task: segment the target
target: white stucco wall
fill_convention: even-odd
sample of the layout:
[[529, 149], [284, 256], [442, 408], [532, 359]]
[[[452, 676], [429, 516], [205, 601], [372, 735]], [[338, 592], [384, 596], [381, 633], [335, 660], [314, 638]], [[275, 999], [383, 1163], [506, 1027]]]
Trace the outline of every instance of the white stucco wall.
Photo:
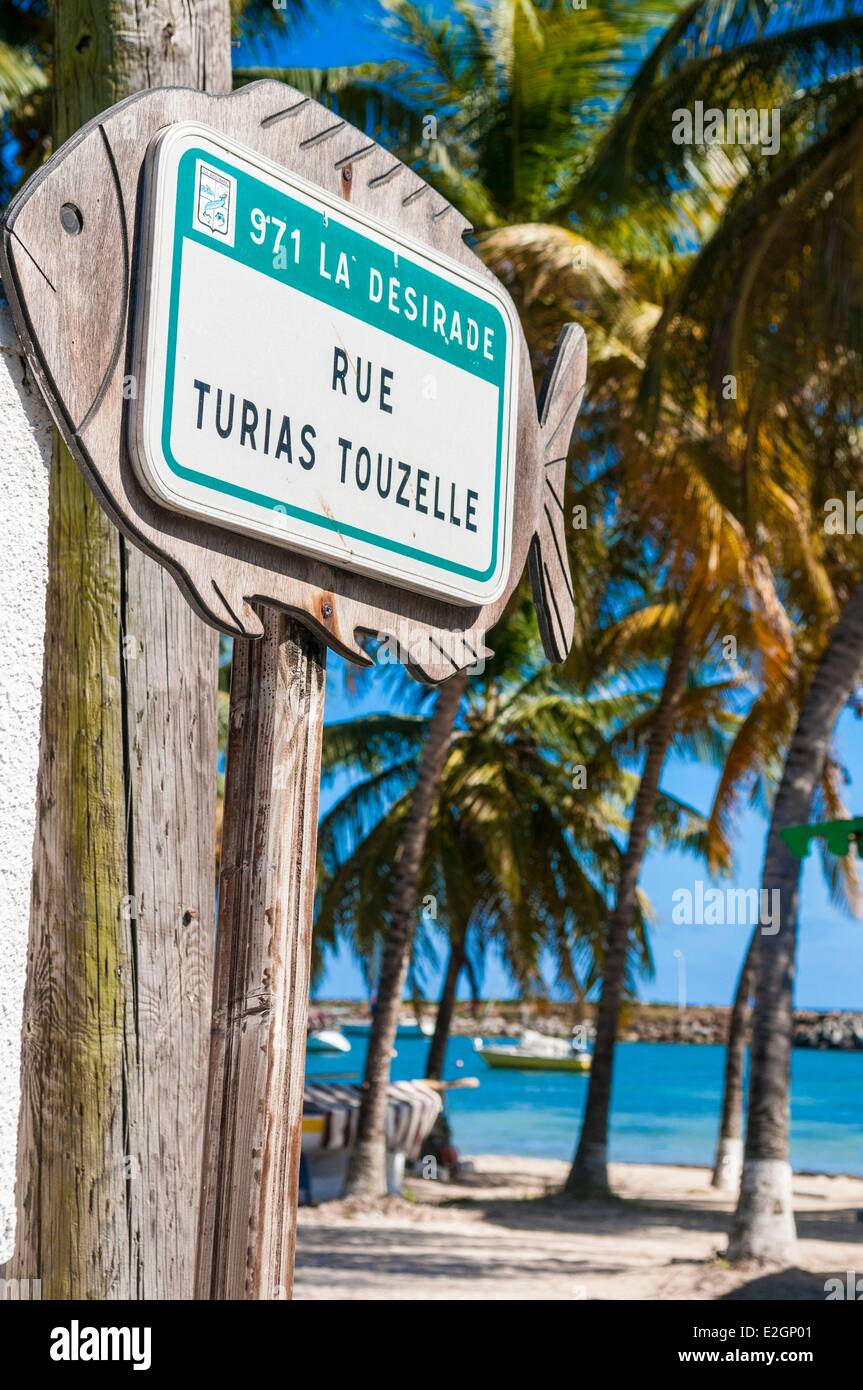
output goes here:
[[12, 1255], [15, 1230], [14, 1178], [20, 1090], [20, 1034], [26, 966], [39, 739], [47, 565], [48, 491], [51, 440], [50, 415], [23, 361], [7, 305], [0, 289], [0, 662], [0, 1265]]

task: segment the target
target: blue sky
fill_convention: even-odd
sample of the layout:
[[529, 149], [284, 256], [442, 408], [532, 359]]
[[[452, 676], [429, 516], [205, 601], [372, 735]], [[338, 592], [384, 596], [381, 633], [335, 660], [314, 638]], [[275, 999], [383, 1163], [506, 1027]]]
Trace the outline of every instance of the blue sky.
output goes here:
[[[393, 43], [384, 26], [384, 12], [380, 6], [367, 0], [359, 5], [348, 0], [330, 0], [326, 6], [315, 7], [312, 0], [308, 14], [290, 39], [278, 38], [271, 43], [260, 40], [253, 44], [241, 44], [235, 51], [234, 66], [244, 66], [256, 64], [319, 67], [340, 66], [370, 60], [378, 61], [402, 55], [402, 49]], [[446, 7], [438, 0], [428, 7], [441, 13]]]
[[[678, 853], [652, 852], [641, 879], [657, 916], [650, 933], [656, 968], [655, 978], [643, 982], [639, 994], [647, 1000], [676, 1001], [679, 963], [672, 951], [681, 950], [685, 959], [687, 1000], [692, 1003], [729, 1003], [746, 944], [747, 930], [740, 927], [685, 927], [671, 924], [674, 891], [692, 887], [696, 879], [707, 881], [706, 871], [695, 861]], [[830, 903], [818, 860], [813, 852], [804, 864], [796, 999], [799, 1007], [863, 1008], [863, 924], [846, 916]], [[400, 52], [382, 27], [380, 7], [334, 0], [325, 11], [312, 12], [292, 38], [267, 51], [242, 45], [235, 51], [235, 64], [245, 66], [260, 63], [320, 67], [389, 58]], [[330, 657], [327, 687], [327, 721], [345, 718], [360, 711], [388, 708], [388, 698], [382, 670], [363, 682], [362, 697], [345, 693], [342, 663]], [[761, 815], [748, 810], [740, 817], [734, 886], [753, 889], [759, 886], [766, 827]], [[671, 759], [662, 780], [666, 788], [706, 812], [717, 775], [713, 768]], [[851, 778], [845, 797], [853, 814], [863, 814], [863, 797], [855, 797], [863, 748], [863, 732], [858, 721], [847, 713], [840, 722], [837, 747]], [[318, 997], [363, 997], [362, 977], [352, 960], [344, 953], [332, 961]], [[512, 993], [507, 977], [498, 962], [487, 964], [483, 991], [489, 997]], [[324, 789], [322, 809], [332, 803], [336, 790]]]

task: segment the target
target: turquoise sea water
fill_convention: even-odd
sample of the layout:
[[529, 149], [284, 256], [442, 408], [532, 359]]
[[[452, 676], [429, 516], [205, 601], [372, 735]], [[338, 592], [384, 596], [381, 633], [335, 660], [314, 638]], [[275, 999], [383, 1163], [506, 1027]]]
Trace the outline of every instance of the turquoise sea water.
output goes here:
[[[717, 1046], [652, 1043], [619, 1044], [616, 1066], [611, 1145], [612, 1161], [708, 1164], [712, 1161], [718, 1118], [724, 1049]], [[449, 1102], [455, 1141], [463, 1154], [492, 1153], [570, 1159], [577, 1136], [588, 1078], [573, 1074], [491, 1071], [474, 1051], [470, 1038], [450, 1040], [445, 1078], [474, 1075], [481, 1079], [478, 1090], [450, 1092]], [[798, 1169], [863, 1175], [863, 1053], [794, 1051], [792, 1069], [792, 1164]], [[366, 1043], [352, 1038], [352, 1053], [338, 1056], [309, 1056], [308, 1074], [361, 1073]], [[400, 1040], [392, 1074], [396, 1080], [422, 1077], [427, 1042]]]

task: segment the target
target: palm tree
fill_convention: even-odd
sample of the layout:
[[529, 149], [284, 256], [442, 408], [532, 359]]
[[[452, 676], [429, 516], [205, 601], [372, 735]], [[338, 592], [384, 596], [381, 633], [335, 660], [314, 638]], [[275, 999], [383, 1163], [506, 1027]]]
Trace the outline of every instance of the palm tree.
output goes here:
[[[787, 661], [791, 633], [772, 588], [771, 560], [784, 572], [789, 610], [833, 615], [835, 601], [807, 521], [794, 459], [812, 457], [813, 439], [839, 456], [854, 413], [856, 359], [848, 332], [856, 296], [835, 294], [836, 282], [854, 282], [853, 178], [837, 185], [860, 143], [857, 139], [856, 81], [861, 33], [860, 5], [850, 3], [816, 14], [800, 0], [755, 9], [745, 0], [699, 0], [684, 7], [637, 74], [615, 120], [611, 119], [624, 74], [622, 31], [609, 5], [568, 16], [561, 5], [463, 4], [458, 25], [434, 21], [404, 2], [391, 6], [395, 20], [418, 61], [391, 92], [392, 73], [362, 76], [378, 114], [415, 131], [422, 112], [439, 112], [437, 140], [416, 148], [424, 172], [489, 234], [479, 246], [503, 273], [526, 230], [503, 227], [516, 218], [533, 223], [526, 234], [559, 258], [546, 282], [580, 281], [595, 306], [593, 325], [604, 355], [594, 358], [591, 417], [585, 434], [588, 450], [617, 449], [610, 473], [643, 545], [659, 547], [669, 582], [676, 579], [678, 626], [666, 645], [666, 691], [636, 804], [609, 947], [597, 1061], [572, 1188], [605, 1187], [603, 1151], [626, 926], [674, 716], [691, 663], [700, 661], [712, 632], [713, 567], [717, 554], [768, 659], [761, 676], [773, 680]], [[776, 161], [754, 149], [677, 146], [670, 140], [675, 109], [705, 95], [717, 105], [783, 106], [782, 154]], [[830, 369], [832, 409], [813, 410], [814, 372], [789, 396], [811, 344], [839, 341], [850, 347]], [[682, 528], [681, 491], [711, 520], [699, 562]], [[774, 323], [775, 279], [759, 273], [766, 259], [781, 268], [786, 313]], [[549, 315], [556, 294], [543, 291], [539, 275], [522, 305]], [[603, 92], [573, 120], [572, 94], [596, 79]], [[817, 229], [823, 254], [813, 259], [801, 227]], [[740, 629], [730, 588], [722, 605], [731, 632]], [[349, 74], [340, 75], [336, 104], [353, 100]], [[530, 334], [541, 367], [543, 343]], [[632, 23], [643, 24], [647, 11], [639, 6]]]
[[[460, 972], [470, 952], [477, 962], [492, 948], [498, 948], [521, 995], [543, 988], [542, 967], [546, 951], [556, 960], [558, 981], [580, 999], [594, 978], [601, 954], [607, 892], [618, 850], [609, 828], [613, 808], [601, 809], [601, 797], [573, 790], [571, 759], [585, 756], [584, 739], [596, 746], [595, 727], [608, 701], [585, 702], [575, 711], [570, 698], [550, 689], [545, 674], [470, 691], [448, 754], [430, 824], [417, 890], [434, 908], [437, 929], [420, 917], [413, 945], [413, 974], [418, 977], [439, 927], [448, 926], [449, 957], [426, 1068], [428, 1077], [441, 1078]], [[380, 904], [413, 802], [412, 784], [420, 765], [425, 718], [407, 729], [404, 718], [375, 716], [337, 726], [330, 741], [329, 765], [369, 770], [323, 820], [319, 839], [323, 880], [317, 901], [316, 928], [317, 950], [347, 933], [370, 976], [375, 955], [390, 948], [392, 927], [379, 919]], [[629, 962], [632, 970], [649, 966], [643, 922], [639, 921], [637, 955]], [[384, 1152], [372, 1155], [372, 1183], [359, 1191], [379, 1191]], [[380, 817], [366, 828], [371, 808], [380, 807]]]
[[[419, 885], [424, 899], [431, 896], [439, 919], [448, 923], [449, 938], [501, 949], [514, 980], [523, 990], [539, 985], [542, 950], [553, 943], [545, 928], [574, 917], [599, 957], [605, 909], [602, 887], [613, 878], [619, 852], [613, 832], [623, 825], [619, 804], [630, 788], [627, 776], [618, 765], [623, 741], [636, 742], [652, 691], [611, 695], [596, 690], [577, 698], [544, 667], [532, 672], [505, 671], [466, 691], [433, 811]], [[349, 770], [361, 776], [322, 819], [319, 834], [321, 874], [315, 924], [318, 949], [346, 935], [360, 960], [371, 960], [381, 939], [380, 886], [386, 883], [408, 811], [431, 718], [421, 715], [370, 715], [328, 726], [323, 775]], [[705, 827], [689, 807], [670, 799], [664, 807], [668, 839], [691, 842]], [[559, 979], [576, 993], [593, 972], [587, 960], [573, 973], [570, 938], [557, 938]], [[429, 952], [429, 923], [437, 920], [425, 914], [417, 929], [417, 947]], [[590, 785], [583, 790], [573, 770], [590, 765]]]
[[[388, 6], [394, 26], [412, 60], [412, 66], [372, 65], [321, 74], [297, 69], [240, 70], [238, 82], [266, 75], [278, 76], [321, 100], [329, 100], [344, 116], [372, 129], [405, 156], [419, 155], [419, 168], [478, 225], [497, 225], [504, 219], [535, 213], [551, 194], [556, 176], [593, 143], [590, 126], [573, 123], [579, 100], [609, 101], [623, 86], [620, 46], [622, 36], [643, 26], [621, 19], [606, 0], [577, 15], [564, 0], [539, 5], [527, 0], [495, 0], [485, 6], [461, 0], [458, 25], [428, 15], [407, 0], [395, 0]], [[441, 688], [398, 857], [390, 913], [390, 930], [381, 961], [378, 998], [367, 1057], [363, 1097], [348, 1179], [349, 1192], [377, 1191], [383, 1170], [383, 1128], [389, 1064], [414, 931], [417, 877], [441, 771], [466, 679], [456, 675]], [[422, 145], [430, 105], [436, 113], [439, 136]]]
[[720, 1125], [712, 1176], [712, 1186], [723, 1191], [737, 1191], [742, 1169], [743, 1150], [742, 1127], [743, 1083], [746, 1041], [749, 1021], [749, 1005], [754, 983], [756, 952], [760, 929], [756, 927], [750, 940], [740, 972], [731, 1009], [723, 1078], [723, 1092], [720, 1113]]
[[584, 165], [612, 109], [626, 89], [627, 69], [624, 44], [635, 41], [676, 9], [673, 0], [654, 0], [625, 8], [609, 0], [594, 0], [586, 9], [574, 11], [571, 0], [455, 0], [452, 13], [439, 18], [425, 6], [408, 0], [384, 0], [390, 33], [404, 50], [404, 60], [321, 71], [293, 68], [239, 69], [238, 81], [271, 74], [336, 108], [343, 117], [375, 133], [405, 158], [479, 229], [545, 217], [576, 170]]
[[0, 145], [4, 156], [0, 163], [0, 203], [5, 204], [21, 177], [29, 175], [46, 154], [51, 123], [50, 59], [52, 24], [47, 0], [8, 0], [0, 13]]
[[[620, 853], [617, 836], [625, 827], [622, 808], [632, 793], [632, 774], [623, 770], [647, 738], [657, 694], [649, 687], [612, 696], [597, 690], [578, 696], [545, 668], [526, 677], [499, 667], [484, 689], [472, 682], [444, 769], [418, 892], [433, 899], [450, 941], [449, 969], [431, 1057], [436, 1071], [445, 1045], [458, 970], [469, 947], [478, 960], [492, 944], [500, 948], [521, 993], [543, 988], [541, 965], [545, 948], [557, 963], [558, 984], [581, 999], [602, 974], [609, 892], [619, 873]], [[362, 960], [373, 958], [380, 935], [379, 906], [405, 817], [426, 721], [402, 716], [377, 716], [329, 727], [324, 760], [329, 768], [355, 767], [365, 774], [321, 823], [320, 848], [324, 879], [319, 896], [316, 938], [331, 943], [346, 932]], [[733, 684], [725, 681], [694, 685], [686, 694], [678, 731], [682, 744], [703, 755], [705, 738], [730, 737], [737, 722], [727, 707]], [[703, 847], [703, 825], [691, 809], [664, 797], [657, 816], [666, 842]], [[589, 769], [589, 788], [573, 790], [572, 767]], [[635, 948], [643, 952], [642, 906], [638, 903]], [[632, 947], [627, 960], [626, 988], [634, 987]], [[422, 918], [418, 924], [417, 949], [425, 949]]]
[[[754, 597], [762, 632], [753, 645], [767, 647], [769, 680], [787, 685], [790, 634], [766, 568], [753, 553], [738, 521], [725, 509], [724, 448], [706, 426], [699, 405], [685, 409], [672, 397], [663, 395], [661, 429], [655, 426], [647, 455], [639, 400], [656, 325], [663, 316], [657, 298], [688, 266], [688, 258], [661, 254], [623, 265], [572, 226], [531, 225], [494, 231], [480, 239], [480, 252], [509, 283], [532, 341], [542, 355], [550, 349], [552, 326], [562, 313], [578, 313], [591, 341], [592, 378], [582, 417], [582, 481], [589, 476], [592, 459], [612, 456], [620, 461], [604, 475], [621, 498], [634, 534], [658, 546], [661, 533], [676, 533], [685, 555], [692, 535], [704, 537], [702, 595], [694, 605], [703, 625], [702, 653], [716, 634], [734, 630], [744, 639], [735, 613], [740, 587], [733, 587], [733, 602], [713, 605], [717, 541], [738, 585]], [[605, 976], [606, 1027], [601, 1031], [581, 1151], [569, 1183], [571, 1192], [605, 1190], [605, 1163], [593, 1163], [587, 1172], [587, 1144], [594, 1143], [603, 1152], [610, 1083], [610, 1060], [620, 997]], [[632, 841], [626, 883], [621, 882], [621, 913], [626, 918], [626, 899], [637, 879], [649, 824], [652, 789], [657, 786], [677, 694], [686, 680], [685, 633], [681, 625], [667, 667], [666, 732], [654, 738], [640, 802], [634, 808]], [[727, 866], [729, 844], [714, 821], [708, 858], [712, 868]], [[668, 627], [674, 606], [660, 602], [637, 616], [637, 623]], [[681, 501], [693, 496], [706, 523], [699, 526]], [[620, 922], [612, 930], [620, 946], [625, 936]], [[582, 483], [574, 497], [591, 491]]]
[[753, 553], [741, 525], [725, 504], [715, 442], [695, 411], [682, 412], [675, 401], [663, 400], [660, 425], [644, 449], [635, 411], [607, 416], [602, 398], [611, 391], [620, 403], [637, 379], [638, 367], [606, 338], [606, 368], [587, 405], [587, 449], [616, 440], [623, 455], [616, 482], [625, 507], [637, 520], [636, 534], [660, 564], [662, 597], [657, 601], [642, 603], [609, 629], [603, 641], [610, 661], [666, 652], [663, 691], [653, 714], [645, 761], [634, 802], [615, 906], [610, 922], [593, 1064], [580, 1142], [566, 1190], [577, 1196], [607, 1192], [607, 1139], [614, 1051], [622, 992], [622, 970], [637, 885], [656, 808], [662, 768], [674, 738], [681, 705], [691, 671], [703, 663], [722, 634], [736, 629], [742, 643], [760, 656], [764, 679], [783, 679], [790, 661], [790, 630], [767, 568]]
[[[634, 79], [620, 112], [589, 165], [564, 184], [553, 215], [577, 218], [575, 227], [508, 229], [485, 239], [497, 258], [534, 261], [525, 300], [538, 301], [539, 316], [561, 311], [560, 280], [575, 280], [566, 262], [578, 237], [604, 235], [605, 245], [627, 256], [636, 281], [666, 281], [663, 315], [649, 325], [649, 340], [627, 375], [625, 354], [607, 341], [605, 354], [612, 397], [636, 382], [643, 412], [612, 411], [604, 433], [602, 408], [588, 400], [587, 446], [606, 439], [640, 463], [637, 434], [668, 440], [701, 432], [699, 471], [742, 530], [751, 578], [782, 572], [785, 605], [814, 619], [836, 613], [836, 599], [811, 524], [812, 497], [801, 487], [800, 462], [828, 449], [839, 464], [848, 455], [848, 426], [859, 419], [856, 357], [850, 332], [856, 313], [856, 295], [841, 299], [830, 287], [838, 275], [855, 285], [850, 180], [845, 173], [850, 149], [857, 149], [857, 81], [863, 23], [858, 4], [818, 14], [797, 2], [755, 12], [750, 5], [706, 0], [686, 6]], [[758, 151], [674, 146], [670, 139], [674, 111], [700, 97], [706, 105], [783, 105], [783, 154], [775, 163]], [[595, 1066], [578, 1164], [570, 1188], [588, 1190], [593, 1186], [587, 1148], [602, 1169], [603, 1113], [610, 1068]], [[799, 381], [802, 365], [811, 360], [813, 341], [822, 344], [818, 371], [830, 380], [830, 409], [813, 400], [814, 372], [802, 366], [803, 385], [795, 394], [788, 381]], [[656, 473], [648, 469], [649, 504], [667, 525]], [[763, 615], [789, 630], [770, 599]], [[601, 1051], [611, 1048], [611, 1018], [603, 1031]], [[830, 361], [828, 344], [843, 344], [838, 361]], [[614, 922], [611, 933], [620, 943], [623, 928]], [[543, 258], [558, 263], [536, 273]], [[599, 428], [591, 432], [591, 414], [599, 416]]]
[[454, 923], [450, 932], [447, 959], [435, 1014], [435, 1025], [429, 1047], [424, 1074], [427, 1079], [438, 1080], [442, 1079], [447, 1047], [452, 1028], [459, 981], [467, 960], [467, 928], [461, 923]]
[[[393, 894], [385, 924], [376, 1008], [365, 1075], [366, 1087], [384, 1102], [391, 1054], [416, 926], [423, 857], [428, 842], [428, 861], [439, 866], [432, 891], [444, 909], [475, 934], [488, 930], [488, 923], [517, 922], [522, 946], [510, 956], [522, 978], [537, 977], [539, 943], [555, 922], [559, 943], [569, 940], [564, 918], [575, 911], [574, 890], [550, 870], [555, 854], [572, 877], [577, 862], [566, 838], [560, 806], [574, 803], [576, 825], [582, 816], [569, 782], [574, 743], [564, 740], [568, 728], [593, 729], [566, 707], [566, 700], [540, 688], [547, 672], [516, 685], [503, 700], [489, 673], [472, 682], [449, 753], [437, 735], [441, 694], [430, 719], [395, 717], [330, 726], [324, 748], [324, 769], [348, 765], [369, 773], [321, 823], [318, 858], [330, 879], [317, 904], [317, 936], [325, 938], [347, 925], [362, 938], [363, 924], [377, 921], [394, 860], [400, 864], [396, 888], [404, 884], [404, 845], [411, 844], [412, 897], [409, 908]], [[355, 1176], [348, 1189], [360, 1193], [379, 1192], [383, 1180], [384, 1144], [382, 1127], [360, 1131]], [[535, 624], [523, 608], [504, 636], [498, 659], [510, 658], [510, 672], [528, 669], [537, 643]], [[581, 870], [578, 879], [580, 919], [591, 913], [597, 932], [605, 909], [597, 888]], [[434, 796], [429, 795], [427, 750], [433, 737], [440, 762]], [[419, 807], [423, 818], [423, 839], [406, 839]], [[519, 821], [519, 807], [530, 808], [534, 829], [526, 836]], [[451, 732], [464, 691], [463, 684], [455, 708], [447, 711]], [[560, 974], [573, 976], [563, 953]], [[553, 786], [556, 810], [545, 788]], [[383, 1000], [388, 1012], [380, 1025]]]
[[696, 635], [684, 616], [674, 631], [660, 698], [652, 714], [646, 754], [633, 805], [626, 847], [621, 864], [614, 909], [610, 918], [597, 1020], [597, 1033], [583, 1122], [577, 1151], [566, 1189], [573, 1197], [608, 1194], [607, 1142], [615, 1047], [623, 989], [625, 954], [631, 928], [638, 881], [657, 807], [662, 766], [675, 739], [680, 713], [693, 664], [709, 643], [703, 630]]
[[[608, 0], [600, 0], [585, 11], [574, 12], [568, 0], [489, 0], [488, 5], [458, 0], [458, 23], [438, 19], [406, 0], [390, 0], [388, 6], [394, 31], [402, 41], [410, 61], [399, 69], [390, 63], [320, 73], [293, 69], [240, 70], [238, 82], [269, 75], [283, 78], [389, 141], [481, 228], [547, 215], [593, 152], [614, 102], [625, 90], [624, 44], [674, 9], [662, 0], [625, 12]], [[437, 718], [430, 724], [426, 761], [414, 791], [414, 813], [405, 823], [406, 842], [399, 852], [391, 913], [391, 937], [384, 949], [358, 1129], [348, 1182], [350, 1192], [375, 1190], [383, 1170], [383, 1121], [389, 1061], [409, 959], [415, 912], [417, 874], [439, 775], [460, 697], [456, 679], [440, 692]], [[434, 111], [432, 138], [427, 138], [428, 112]], [[586, 572], [577, 583], [589, 587]]]
[[[644, 395], [660, 411], [660, 387], [688, 408], [704, 403], [723, 443], [727, 486], [738, 494], [734, 506], [758, 555], [774, 565], [788, 611], [814, 619], [842, 615], [814, 674], [804, 671], [805, 698], [775, 803], [763, 884], [782, 887], [782, 930], [759, 942], [747, 1153], [732, 1252], [789, 1253], [787, 1110], [797, 873], [777, 834], [782, 823], [806, 819], [822, 771], [835, 717], [852, 691], [860, 667], [853, 649], [837, 656], [835, 634], [854, 642], [859, 559], [848, 561], [848, 539], [828, 537], [816, 521], [823, 487], [854, 486], [855, 435], [863, 401], [857, 340], [862, 296], [858, 250], [863, 215], [856, 195], [863, 144], [858, 90], [863, 24], [859, 3], [817, 10], [793, 0], [760, 13], [748, 5], [707, 0], [689, 6], [641, 70], [629, 102], [596, 163], [594, 177], [602, 181], [613, 169], [657, 209], [672, 192], [689, 217], [701, 249], [666, 304], [648, 355]], [[774, 159], [754, 151], [657, 146], [674, 112], [697, 98], [712, 106], [782, 106], [782, 148]], [[643, 230], [660, 241], [674, 231], [659, 213]], [[825, 699], [825, 663], [837, 685]], [[813, 706], [821, 719], [817, 738], [812, 735]]]
[[[357, 1124], [357, 1133], [350, 1157], [346, 1189], [349, 1195], [377, 1195], [384, 1181], [386, 1092], [398, 1019], [415, 934], [419, 876], [447, 752], [467, 680], [466, 670], [450, 678], [440, 689], [427, 730], [415, 781], [404, 809], [399, 847], [390, 857], [388, 866], [397, 865], [379, 971], [377, 998], [366, 1059], [362, 1098]], [[515, 647], [524, 646], [524, 622], [514, 627]]]
[[458, 673], [443, 684], [435, 704], [399, 848], [394, 886], [392, 892], [388, 930], [381, 962], [376, 1006], [371, 1029], [365, 1067], [363, 1100], [358, 1116], [357, 1131], [349, 1162], [346, 1195], [375, 1196], [380, 1193], [385, 1164], [385, 1132], [386, 1090], [389, 1080], [391, 1058], [413, 939], [417, 898], [417, 884], [431, 818], [457, 712], [467, 680], [467, 672]]
[[863, 581], [853, 591], [833, 631], [808, 692], [790, 746], [772, 816], [761, 887], [779, 894], [780, 913], [779, 932], [762, 938], [758, 948], [747, 1135], [740, 1194], [729, 1243], [729, 1258], [794, 1264], [796, 1245], [788, 1151], [790, 1054], [792, 1042], [792, 1002], [800, 865], [779, 836], [783, 826], [808, 822], [817, 781], [827, 760], [836, 720], [863, 676]]
[[[571, 190], [594, 149], [604, 124], [603, 109], [621, 89], [621, 30], [615, 26], [610, 7], [594, 6], [588, 16], [557, 3], [542, 5], [499, 3], [484, 9], [466, 3], [459, 8], [463, 26], [437, 25], [407, 3], [393, 6], [402, 35], [424, 56], [416, 72], [401, 83], [398, 96], [408, 108], [445, 111], [444, 139], [427, 158], [429, 176], [446, 195], [456, 200], [479, 227], [495, 228], [505, 221], [550, 215], [561, 202], [561, 187]], [[621, 871], [620, 916], [607, 951], [592, 1095], [595, 1101], [608, 1092], [611, 1059], [640, 865], [657, 801], [659, 773], [691, 662], [689, 626], [702, 622], [695, 610], [680, 627], [648, 757], [629, 855]], [[617, 353], [620, 345], [617, 330], [639, 321], [648, 327], [659, 314], [641, 313], [637, 297], [612, 283], [614, 266], [582, 238], [579, 253], [587, 256], [592, 279], [611, 292], [597, 295], [596, 326]], [[598, 99], [589, 120], [573, 120], [581, 83]], [[481, 251], [497, 266], [508, 257], [509, 245], [496, 258], [494, 245], [481, 244]], [[590, 1119], [601, 1128], [607, 1126], [607, 1105], [589, 1110]], [[640, 10], [632, 22], [644, 25], [648, 15]]]
[[[751, 798], [764, 800], [766, 784], [776, 784], [806, 689], [798, 679], [793, 688], [764, 691], [749, 711], [729, 749], [708, 822], [708, 863], [724, 863], [724, 852], [717, 850], [717, 844], [728, 845], [731, 820], [742, 782], [749, 782]], [[751, 1001], [754, 991], [760, 928], [756, 926], [744, 956], [731, 1009], [725, 1059], [719, 1133], [711, 1185], [721, 1190], [738, 1192], [743, 1160], [742, 1114], [744, 1066]], [[856, 860], [848, 856], [837, 858], [831, 854], [824, 839], [817, 843], [830, 898], [848, 912], [859, 913], [860, 889]], [[841, 794], [841, 772], [837, 754], [833, 750], [825, 762], [814, 792], [812, 814], [818, 819], [844, 819], [850, 814]], [[825, 645], [818, 634], [818, 647]]]

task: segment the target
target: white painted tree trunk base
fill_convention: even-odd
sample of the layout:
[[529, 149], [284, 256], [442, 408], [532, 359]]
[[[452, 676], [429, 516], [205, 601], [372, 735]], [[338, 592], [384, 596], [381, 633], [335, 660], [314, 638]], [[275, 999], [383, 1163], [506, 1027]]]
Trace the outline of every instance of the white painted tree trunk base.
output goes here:
[[719, 1190], [729, 1192], [738, 1190], [742, 1175], [744, 1146], [742, 1138], [719, 1137], [711, 1186]]
[[0, 667], [0, 1265], [12, 1257], [15, 1237], [15, 1172], [20, 1099], [21, 1028], [29, 929], [33, 840], [35, 830], [47, 573], [48, 504], [52, 441], [50, 415], [25, 366], [8, 307], [0, 292], [0, 550], [0, 627], [6, 643], [5, 659]]
[[793, 1210], [791, 1165], [781, 1159], [751, 1160], [744, 1162], [738, 1206], [733, 1219], [727, 1257], [734, 1262], [750, 1260], [785, 1266], [796, 1264], [797, 1255], [796, 1231]]

